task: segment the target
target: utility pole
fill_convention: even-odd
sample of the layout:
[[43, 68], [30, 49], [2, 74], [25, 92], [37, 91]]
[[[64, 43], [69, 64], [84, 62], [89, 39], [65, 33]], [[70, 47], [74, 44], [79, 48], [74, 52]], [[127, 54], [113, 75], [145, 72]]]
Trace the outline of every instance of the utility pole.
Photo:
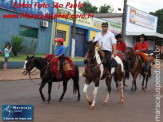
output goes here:
[[[50, 50], [50, 54], [54, 53], [53, 52], [53, 50], [55, 55], [55, 45], [54, 41], [57, 35], [57, 19], [56, 17], [56, 21], [55, 23], [53, 18], [52, 22], [52, 26], [51, 33], [51, 37]], [[55, 12], [55, 8], [53, 8], [53, 15]], [[52, 51], [52, 46], [54, 43], [54, 51], [53, 49]], [[57, 7], [57, 12], [56, 12], [58, 15], [58, 9]], [[54, 28], [54, 26], [55, 26], [55, 27]]]
[[[76, 25], [76, 18], [74, 16], [73, 21], [73, 30], [72, 43], [71, 52], [71, 56], [72, 58], [75, 57], [75, 39]], [[72, 14], [76, 15], [76, 7], [74, 7], [74, 13]], [[76, 5], [76, 0], [74, 0], [74, 5]]]
[[126, 12], [127, 0], [124, 0], [124, 6], [123, 11], [122, 24], [122, 28], [121, 32], [122, 36], [122, 38], [125, 42], [125, 35], [126, 21]]

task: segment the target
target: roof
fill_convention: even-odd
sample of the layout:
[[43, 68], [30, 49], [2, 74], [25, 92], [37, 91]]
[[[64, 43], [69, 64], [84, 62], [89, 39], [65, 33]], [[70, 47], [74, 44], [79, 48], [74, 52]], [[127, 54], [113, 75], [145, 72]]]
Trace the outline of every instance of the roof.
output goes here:
[[94, 16], [94, 17], [103, 18], [116, 18], [124, 16], [123, 15], [123, 13], [90, 13], [95, 15]]
[[162, 34], [155, 32], [126, 32], [126, 35], [132, 35], [137, 36], [142, 34], [142, 33], [146, 35], [147, 36], [153, 36], [161, 38], [163, 38], [163, 34]]

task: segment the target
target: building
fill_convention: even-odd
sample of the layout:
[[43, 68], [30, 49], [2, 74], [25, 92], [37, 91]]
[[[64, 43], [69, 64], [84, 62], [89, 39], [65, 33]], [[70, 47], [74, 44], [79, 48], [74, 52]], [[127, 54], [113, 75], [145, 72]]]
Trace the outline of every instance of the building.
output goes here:
[[[95, 37], [100, 30], [101, 32], [101, 24], [104, 22], [108, 22], [109, 27], [110, 31], [111, 31], [115, 34], [117, 34], [121, 32], [121, 25], [116, 23], [112, 22], [97, 18], [93, 17], [94, 18], [88, 18], [88, 16], [77, 12], [77, 15], [86, 16], [84, 17], [78, 17], [76, 20], [76, 31], [75, 48], [75, 56], [79, 57], [83, 57], [85, 53], [85, 41], [92, 41]], [[62, 37], [66, 40], [65, 41], [64, 45], [66, 48], [69, 56], [71, 53], [71, 49], [72, 45], [71, 40], [72, 40], [73, 24], [73, 19], [69, 17], [74, 13], [73, 12], [73, 11], [68, 9], [62, 8], [60, 8], [58, 13], [62, 15], [65, 14], [66, 16], [68, 12], [69, 14], [69, 16], [67, 19], [63, 18], [58, 18], [57, 23], [57, 37]]]
[[[156, 49], [156, 46], [160, 48], [160, 52], [163, 59], [163, 34], [158, 33], [156, 32], [157, 28], [157, 22], [158, 18], [157, 17], [144, 12], [137, 9], [133, 7], [129, 6], [127, 6], [126, 21], [126, 26], [125, 30], [126, 34], [126, 39], [125, 41], [128, 47], [132, 47], [135, 45], [136, 41], [138, 38], [142, 33], [146, 35], [148, 40], [147, 39], [149, 46], [149, 52], [150, 52]], [[111, 14], [105, 13], [98, 13], [93, 15], [95, 15], [95, 17], [98, 17], [102, 19], [116, 22], [120, 24], [122, 24], [122, 14], [120, 13], [115, 13]]]

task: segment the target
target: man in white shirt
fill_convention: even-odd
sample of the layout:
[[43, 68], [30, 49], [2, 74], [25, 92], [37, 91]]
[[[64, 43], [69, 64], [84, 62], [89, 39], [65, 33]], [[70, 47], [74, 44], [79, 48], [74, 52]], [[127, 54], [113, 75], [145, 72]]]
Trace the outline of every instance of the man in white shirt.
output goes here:
[[104, 51], [106, 60], [106, 66], [108, 69], [108, 74], [106, 75], [110, 75], [111, 73], [111, 55], [112, 53], [115, 57], [116, 55], [116, 42], [114, 34], [108, 30], [108, 23], [107, 22], [103, 23], [102, 24], [102, 32], [100, 32], [97, 34], [95, 40], [94, 38], [94, 42], [98, 41], [97, 42], [96, 46], [103, 51]]

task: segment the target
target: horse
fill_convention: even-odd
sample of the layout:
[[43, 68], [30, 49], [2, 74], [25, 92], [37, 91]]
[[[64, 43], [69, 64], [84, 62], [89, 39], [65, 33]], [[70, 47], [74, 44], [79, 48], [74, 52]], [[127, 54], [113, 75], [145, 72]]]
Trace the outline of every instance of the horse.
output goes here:
[[70, 79], [74, 80], [73, 81], [73, 92], [75, 95], [76, 91], [78, 91], [78, 95], [77, 100], [80, 101], [80, 97], [79, 84], [79, 70], [77, 65], [74, 65], [74, 74], [76, 74], [72, 77], [67, 79], [62, 77], [59, 78], [59, 79], [55, 76], [54, 75], [50, 70], [50, 66], [47, 58], [33, 57], [35, 56], [29, 57], [27, 56], [24, 66], [23, 73], [25, 76], [28, 73], [30, 77], [30, 71], [35, 67], [40, 70], [40, 74], [41, 80], [42, 78], [41, 84], [39, 89], [41, 97], [44, 103], [46, 100], [46, 99], [43, 94], [42, 91], [42, 90], [46, 83], [48, 83], [48, 98], [47, 102], [49, 103], [51, 99], [51, 94], [52, 82], [59, 82], [63, 81], [63, 92], [60, 98], [59, 99], [60, 102], [62, 102], [62, 100], [67, 89], [67, 84]]
[[[105, 80], [107, 88], [107, 94], [104, 103], [104, 105], [107, 105], [109, 100], [109, 96], [111, 91], [111, 83], [112, 75], [114, 75], [118, 78], [117, 79], [121, 85], [121, 96], [120, 103], [123, 104], [123, 81], [122, 83], [123, 75], [123, 64], [121, 60], [117, 55], [115, 58], [115, 59], [118, 63], [118, 66], [116, 67], [112, 67], [111, 76], [106, 76], [106, 67], [104, 70], [103, 59], [102, 61], [99, 54], [95, 49], [95, 47], [97, 42], [93, 42], [89, 41], [91, 42], [85, 42], [87, 43], [86, 50], [86, 55], [84, 59], [84, 63], [86, 64], [85, 69], [85, 77], [86, 77], [84, 86], [83, 91], [83, 92], [85, 95], [86, 99], [88, 102], [90, 106], [88, 107], [91, 109], [95, 108], [96, 97], [99, 85], [100, 80], [104, 79], [105, 77]], [[93, 81], [95, 85], [93, 93], [93, 103], [91, 100], [88, 96], [87, 93], [87, 91], [89, 84]]]
[[[136, 80], [137, 77], [139, 73], [143, 76], [142, 86], [142, 90], [146, 91], [147, 90], [147, 86], [148, 80], [151, 76], [151, 66], [147, 72], [146, 70], [143, 57], [140, 55], [136, 54], [136, 53], [133, 48], [128, 47], [125, 52], [124, 55], [124, 60], [127, 64], [128, 62], [127, 72], [126, 70], [126, 75], [127, 77], [125, 78], [129, 79], [129, 72], [131, 72], [133, 78], [132, 85], [130, 92], [131, 93], [133, 93], [133, 88], [134, 86], [134, 91], [137, 91]], [[146, 78], [146, 84], [144, 88], [144, 82]]]

